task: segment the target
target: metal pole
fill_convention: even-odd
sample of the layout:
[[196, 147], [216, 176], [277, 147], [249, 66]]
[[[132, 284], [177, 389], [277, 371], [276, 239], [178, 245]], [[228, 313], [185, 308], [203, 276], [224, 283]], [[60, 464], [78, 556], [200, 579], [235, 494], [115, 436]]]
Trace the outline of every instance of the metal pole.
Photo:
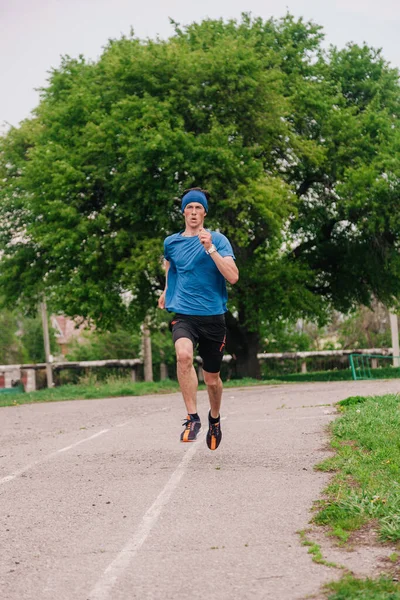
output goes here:
[[400, 353], [399, 348], [399, 338], [398, 323], [398, 319], [397, 314], [389, 313], [391, 332], [392, 339], [393, 357], [393, 367], [399, 367], [399, 357]]
[[349, 357], [351, 369], [352, 375], [353, 376], [353, 380], [357, 380], [357, 376], [355, 367], [353, 354], [350, 354]]
[[45, 355], [46, 365], [47, 385], [48, 389], [53, 387], [53, 376], [51, 363], [50, 348], [50, 344], [48, 324], [47, 311], [46, 303], [44, 300], [40, 305], [41, 311], [43, 332], [44, 342]]

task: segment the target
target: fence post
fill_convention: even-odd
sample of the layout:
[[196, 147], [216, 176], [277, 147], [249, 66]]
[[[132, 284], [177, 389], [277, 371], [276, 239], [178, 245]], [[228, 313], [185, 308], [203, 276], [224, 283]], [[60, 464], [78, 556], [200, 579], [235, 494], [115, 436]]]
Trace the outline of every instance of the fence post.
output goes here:
[[20, 368], [15, 367], [15, 368], [8, 370], [6, 370], [4, 376], [5, 382], [4, 387], [7, 388], [12, 388], [15, 381], [20, 381], [21, 379], [21, 372]]
[[26, 373], [26, 377], [25, 392], [30, 393], [28, 392], [36, 391], [36, 371], [33, 369], [26, 369], [25, 372]]
[[398, 314], [390, 313], [389, 312], [392, 341], [393, 355], [393, 366], [398, 368], [399, 364], [399, 353], [400, 355], [399, 346], [398, 318], [397, 315]]
[[44, 343], [46, 365], [47, 385], [48, 388], [52, 388], [54, 384], [53, 383], [53, 377], [52, 366], [50, 360], [50, 345], [48, 325], [47, 311], [46, 302], [44, 301], [40, 303], [42, 320]]

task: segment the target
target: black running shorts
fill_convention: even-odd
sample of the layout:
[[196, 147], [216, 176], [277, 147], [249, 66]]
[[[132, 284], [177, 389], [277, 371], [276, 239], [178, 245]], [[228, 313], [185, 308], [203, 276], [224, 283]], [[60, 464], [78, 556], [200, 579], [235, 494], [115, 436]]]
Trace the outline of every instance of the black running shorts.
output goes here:
[[181, 338], [187, 338], [191, 340], [195, 350], [196, 348], [203, 361], [203, 368], [206, 372], [217, 373], [220, 371], [226, 340], [226, 328], [224, 315], [200, 316], [176, 314], [171, 322], [172, 334], [174, 343]]

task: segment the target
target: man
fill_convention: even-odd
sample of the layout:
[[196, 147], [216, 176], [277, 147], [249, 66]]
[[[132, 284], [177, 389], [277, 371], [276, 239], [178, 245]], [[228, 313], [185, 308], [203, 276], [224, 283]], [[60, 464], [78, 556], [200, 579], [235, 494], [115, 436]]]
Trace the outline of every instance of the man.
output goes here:
[[182, 211], [185, 221], [185, 229], [166, 238], [164, 242], [164, 252], [166, 275], [166, 286], [158, 301], [158, 306], [176, 314], [171, 324], [177, 359], [177, 375], [187, 412], [187, 417], [181, 437], [181, 442], [193, 442], [201, 429], [201, 423], [197, 410], [197, 394], [198, 380], [193, 364], [194, 351], [197, 350], [203, 361], [204, 380], [206, 384], [210, 403], [209, 424], [206, 440], [209, 448], [214, 451], [219, 445], [222, 437], [220, 421], [220, 410], [223, 386], [220, 377], [220, 370], [226, 338], [225, 318], [227, 295], [225, 280], [234, 285], [238, 280], [239, 273], [235, 263], [231, 244], [225, 236], [217, 232], [212, 232], [204, 228], [204, 220], [208, 211], [209, 193], [201, 188], [193, 188], [185, 191], [182, 198]]

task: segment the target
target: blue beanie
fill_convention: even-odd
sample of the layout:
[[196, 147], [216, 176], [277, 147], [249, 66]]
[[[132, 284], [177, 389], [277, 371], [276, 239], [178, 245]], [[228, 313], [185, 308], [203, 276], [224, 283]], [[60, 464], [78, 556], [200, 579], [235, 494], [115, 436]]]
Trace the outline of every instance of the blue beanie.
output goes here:
[[193, 202], [197, 202], [203, 205], [203, 206], [208, 213], [208, 202], [205, 194], [198, 190], [191, 190], [183, 196], [182, 201], [182, 205], [181, 209], [183, 214], [185, 208], [189, 203]]

